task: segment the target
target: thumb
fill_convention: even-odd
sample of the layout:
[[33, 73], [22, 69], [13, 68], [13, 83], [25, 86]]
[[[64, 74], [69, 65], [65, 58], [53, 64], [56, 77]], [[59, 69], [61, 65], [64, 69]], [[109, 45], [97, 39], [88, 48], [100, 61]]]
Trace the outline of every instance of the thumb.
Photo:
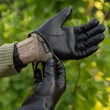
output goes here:
[[64, 22], [68, 19], [72, 12], [72, 6], [68, 6], [68, 7], [59, 12], [57, 15], [52, 18], [52, 20], [56, 25], [60, 25], [60, 26], [64, 24]]

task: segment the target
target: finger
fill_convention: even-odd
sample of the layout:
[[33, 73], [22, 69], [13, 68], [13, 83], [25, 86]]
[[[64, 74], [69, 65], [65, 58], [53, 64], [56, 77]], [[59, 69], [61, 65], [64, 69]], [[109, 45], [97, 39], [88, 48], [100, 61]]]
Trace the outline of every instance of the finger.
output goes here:
[[59, 26], [63, 25], [63, 24], [68, 18], [71, 14], [72, 12], [72, 6], [68, 6], [68, 7], [59, 12], [56, 16], [52, 18], [53, 22], [55, 22], [56, 25], [61, 25]]
[[86, 49], [86, 51], [87, 55], [85, 56], [88, 56], [92, 54], [98, 50], [98, 46], [96, 45], [93, 46]]
[[85, 32], [95, 27], [99, 24], [99, 20], [98, 19], [94, 19], [85, 24], [81, 26], [82, 31]]
[[41, 70], [37, 68], [36, 68], [34, 72], [34, 81], [36, 85], [40, 82], [42, 82], [42, 77]]
[[84, 58], [87, 57], [92, 54], [98, 50], [98, 46], [96, 45], [93, 46], [85, 49], [86, 50], [78, 51], [76, 52], [78, 57], [78, 59]]
[[92, 36], [89, 40], [88, 38], [87, 44], [87, 47], [90, 47], [94, 45], [98, 45], [100, 42], [104, 40], [104, 34], [102, 33], [103, 34], [98, 34], [93, 37]]
[[74, 27], [75, 34], [76, 33], [80, 33], [85, 32], [95, 27], [99, 24], [99, 21], [96, 19], [94, 19], [85, 24], [81, 26], [78, 26]]
[[57, 76], [57, 82], [60, 87], [65, 90], [66, 88], [66, 76], [65, 69], [63, 65], [60, 61], [59, 59], [57, 62], [57, 68], [56, 66], [57, 72], [56, 70]]
[[98, 45], [102, 40], [103, 42], [104, 36], [103, 32], [102, 34], [98, 34], [93, 37], [92, 37], [85, 41], [84, 40], [80, 41], [77, 43], [76, 48], [79, 50], [88, 48], [89, 47], [93, 47], [91, 46]]
[[46, 64], [45, 67], [45, 79], [43, 80], [47, 81], [51, 81], [50, 82], [55, 80], [56, 78], [56, 63], [54, 59], [49, 59]]
[[102, 24], [99, 25], [88, 31], [86, 33], [88, 37], [88, 38], [92, 37], [97, 34], [102, 33], [105, 31], [105, 26]]
[[46, 62], [43, 62], [42, 65], [42, 74], [43, 72], [42, 76], [43, 74], [43, 80], [45, 76], [45, 68]]

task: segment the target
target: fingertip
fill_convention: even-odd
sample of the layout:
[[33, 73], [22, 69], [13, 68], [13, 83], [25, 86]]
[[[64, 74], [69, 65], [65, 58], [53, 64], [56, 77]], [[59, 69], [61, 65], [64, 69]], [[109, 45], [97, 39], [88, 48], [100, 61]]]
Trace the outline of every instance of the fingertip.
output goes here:
[[94, 46], [94, 50], [96, 51], [100, 48], [98, 46]]
[[95, 22], [93, 23], [98, 25], [99, 24], [99, 20], [96, 18], [92, 19], [92, 22]]
[[100, 42], [104, 40], [105, 37], [103, 33], [100, 35]]
[[51, 58], [47, 60], [47, 63], [54, 63], [56, 61], [52, 58]]
[[67, 6], [71, 9], [72, 9], [72, 6], [71, 5]]
[[67, 11], [66, 16], [69, 16], [72, 12], [72, 6], [71, 5], [67, 7]]
[[90, 47], [94, 45], [97, 45], [104, 40], [104, 34], [102, 33], [100, 34], [98, 34], [90, 38], [87, 43], [88, 47]]
[[93, 19], [85, 24], [81, 26], [82, 31], [84, 32], [90, 30], [95, 27], [99, 24], [99, 20], [95, 18], [96, 19]]
[[99, 47], [96, 45], [93, 46], [87, 49], [87, 56], [88, 56], [92, 54], [97, 51]]
[[101, 31], [104, 32], [106, 28], [105, 25], [101, 24], [99, 26]]
[[95, 52], [97, 51], [99, 47], [96, 45], [92, 47], [92, 51]]
[[55, 25], [60, 25], [60, 26], [64, 24], [64, 22], [68, 19], [72, 12], [72, 6], [69, 6], [65, 8], [58, 13], [53, 19], [55, 23]]
[[50, 59], [48, 59], [46, 64], [46, 68], [49, 67], [50, 68], [51, 67], [55, 67], [56, 63], [54, 59], [52, 58]]
[[97, 26], [99, 24], [99, 20], [95, 18], [93, 19], [88, 23], [90, 26], [91, 27]]
[[93, 52], [97, 51], [99, 47], [96, 45], [92, 47]]

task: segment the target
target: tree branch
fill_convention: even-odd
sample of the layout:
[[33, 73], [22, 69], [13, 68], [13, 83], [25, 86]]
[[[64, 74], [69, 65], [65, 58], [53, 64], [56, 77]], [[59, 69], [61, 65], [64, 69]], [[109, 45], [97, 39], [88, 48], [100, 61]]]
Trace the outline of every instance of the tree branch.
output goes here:
[[74, 88], [73, 89], [74, 94], [77, 90], [78, 84], [80, 77], [81, 73], [81, 69], [80, 64], [81, 66], [81, 61], [78, 61], [78, 74], [76, 79]]

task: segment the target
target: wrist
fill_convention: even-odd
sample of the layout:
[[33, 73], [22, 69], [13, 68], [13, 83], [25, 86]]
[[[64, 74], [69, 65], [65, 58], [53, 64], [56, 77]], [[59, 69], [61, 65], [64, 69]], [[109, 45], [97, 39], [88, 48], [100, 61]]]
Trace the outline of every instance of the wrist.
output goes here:
[[22, 64], [27, 64], [32, 62], [41, 61], [46, 61], [50, 58], [52, 58], [52, 55], [50, 51], [49, 51], [47, 46], [45, 42], [39, 35], [35, 34], [30, 34], [32, 35], [28, 38], [18, 43], [17, 46], [20, 60], [24, 63]]
[[17, 44], [18, 51], [20, 60], [24, 63], [22, 64], [27, 64], [31, 62], [37, 61], [37, 55], [36, 54], [37, 52], [35, 48], [36, 47], [35, 40], [33, 37], [29, 37], [31, 38], [28, 38], [22, 41]]

